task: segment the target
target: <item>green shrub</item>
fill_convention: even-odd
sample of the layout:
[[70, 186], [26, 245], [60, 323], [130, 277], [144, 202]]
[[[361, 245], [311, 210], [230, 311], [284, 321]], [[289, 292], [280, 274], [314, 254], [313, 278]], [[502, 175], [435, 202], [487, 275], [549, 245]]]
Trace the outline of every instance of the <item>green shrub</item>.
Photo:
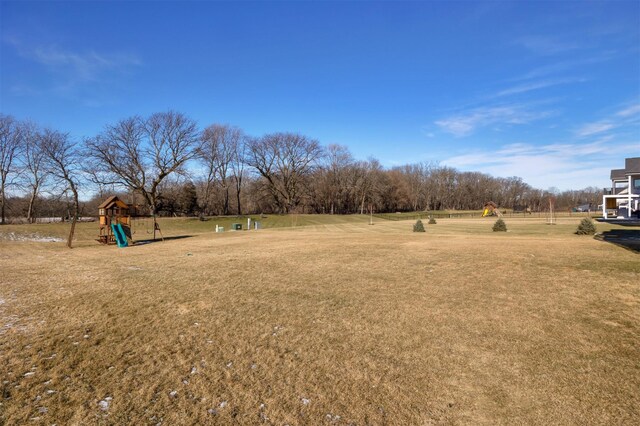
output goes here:
[[502, 218], [499, 218], [495, 223], [492, 228], [494, 232], [505, 232], [507, 231], [507, 227], [505, 222], [504, 222]]
[[429, 219], [428, 224], [435, 224], [437, 223], [434, 217], [431, 216]]
[[583, 218], [579, 225], [578, 225], [577, 229], [575, 233], [579, 235], [594, 235], [596, 232], [596, 227], [595, 225], [590, 218]]
[[413, 232], [425, 232], [425, 229], [423, 224], [421, 220], [419, 218], [416, 223], [413, 226]]

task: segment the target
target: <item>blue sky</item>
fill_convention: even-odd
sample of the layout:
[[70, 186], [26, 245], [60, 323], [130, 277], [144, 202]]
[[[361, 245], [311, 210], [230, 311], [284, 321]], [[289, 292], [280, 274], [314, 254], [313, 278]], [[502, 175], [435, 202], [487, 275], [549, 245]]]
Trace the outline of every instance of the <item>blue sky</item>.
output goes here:
[[175, 109], [195, 118], [202, 127], [214, 123], [233, 123], [254, 136], [275, 131], [295, 131], [317, 139], [324, 145], [335, 143], [348, 146], [356, 158], [376, 157], [386, 166], [425, 161], [502, 176], [519, 176], [535, 187], [567, 189], [608, 185], [609, 169], [623, 167], [625, 157], [640, 155], [640, 1], [479, 2], [452, 1], [412, 2], [206, 2], [202, 1], [166, 2], [67, 2], [0, 2], [0, 111], [68, 132], [78, 138], [94, 135], [106, 124], [128, 116]]

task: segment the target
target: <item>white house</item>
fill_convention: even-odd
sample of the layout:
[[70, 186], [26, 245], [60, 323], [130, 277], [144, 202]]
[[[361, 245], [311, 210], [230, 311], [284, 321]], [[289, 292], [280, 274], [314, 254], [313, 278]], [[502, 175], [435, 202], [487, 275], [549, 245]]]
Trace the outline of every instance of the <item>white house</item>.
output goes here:
[[640, 219], [640, 157], [634, 157], [625, 159], [625, 169], [611, 169], [611, 174], [612, 188], [606, 189], [603, 197], [602, 212], [604, 220], [611, 219]]

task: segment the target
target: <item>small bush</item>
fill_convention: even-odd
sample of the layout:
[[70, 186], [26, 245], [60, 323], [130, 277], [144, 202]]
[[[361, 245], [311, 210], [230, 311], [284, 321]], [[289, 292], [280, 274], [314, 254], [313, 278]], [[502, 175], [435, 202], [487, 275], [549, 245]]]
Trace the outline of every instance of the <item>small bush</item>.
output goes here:
[[583, 218], [579, 225], [578, 225], [577, 229], [575, 233], [579, 235], [594, 235], [596, 232], [596, 227], [595, 225], [590, 218]]
[[435, 224], [437, 223], [435, 219], [436, 218], [430, 217], [428, 223], [429, 224]]
[[507, 231], [507, 227], [505, 222], [500, 217], [495, 223], [492, 228], [494, 232], [505, 232]]
[[419, 219], [413, 226], [413, 232], [425, 232], [425, 229], [423, 224], [421, 220]]

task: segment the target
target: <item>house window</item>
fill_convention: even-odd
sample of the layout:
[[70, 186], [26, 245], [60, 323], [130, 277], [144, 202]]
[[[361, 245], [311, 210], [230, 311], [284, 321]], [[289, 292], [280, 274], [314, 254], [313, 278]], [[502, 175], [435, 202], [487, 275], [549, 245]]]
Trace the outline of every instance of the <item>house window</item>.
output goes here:
[[640, 189], [640, 178], [637, 178], [633, 180], [633, 187], [636, 189]]

